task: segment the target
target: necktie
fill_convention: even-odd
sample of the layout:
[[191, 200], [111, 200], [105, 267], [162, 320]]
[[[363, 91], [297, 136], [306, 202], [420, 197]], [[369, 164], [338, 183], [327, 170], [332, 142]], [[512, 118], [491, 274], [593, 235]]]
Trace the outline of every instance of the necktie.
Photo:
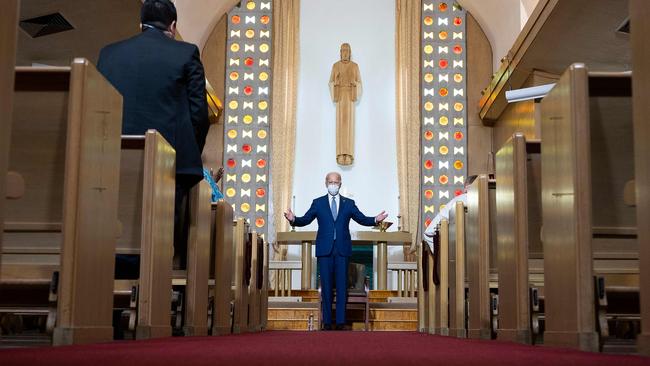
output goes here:
[[332, 197], [331, 210], [332, 216], [335, 221], [337, 217], [337, 206], [335, 197]]

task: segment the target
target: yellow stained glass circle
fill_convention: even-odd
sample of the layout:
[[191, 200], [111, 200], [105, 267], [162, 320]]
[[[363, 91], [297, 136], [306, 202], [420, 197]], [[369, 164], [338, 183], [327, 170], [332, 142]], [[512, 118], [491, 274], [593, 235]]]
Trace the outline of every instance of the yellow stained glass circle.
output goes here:
[[444, 146], [440, 146], [439, 151], [440, 154], [443, 155], [447, 155], [449, 151], [448, 147], [443, 145]]
[[253, 1], [248, 1], [246, 5], [246, 8], [249, 10], [254, 10], [256, 6], [255, 2]]
[[424, 77], [424, 80], [428, 83], [432, 82], [434, 79], [434, 77], [432, 73], [426, 73]]
[[432, 25], [433, 23], [433, 18], [429, 16], [426, 16], [424, 19], [424, 24], [428, 26]]
[[241, 211], [245, 213], [249, 212], [250, 210], [250, 204], [248, 203], [242, 203], [240, 207], [241, 207]]
[[458, 73], [454, 75], [454, 81], [458, 83], [462, 82], [463, 78], [463, 75]]
[[463, 103], [458, 102], [454, 104], [454, 109], [459, 112], [463, 110], [464, 106]]
[[443, 31], [439, 32], [439, 38], [442, 40], [446, 40], [448, 37], [448, 33], [446, 31]]
[[263, 139], [265, 139], [267, 136], [267, 132], [264, 130], [259, 130], [257, 134], [258, 138]]
[[426, 45], [424, 48], [424, 52], [427, 54], [429, 54], [433, 53], [433, 46], [429, 45]]
[[249, 124], [253, 122], [253, 117], [250, 115], [246, 115], [243, 117], [243, 121], [245, 124]]
[[239, 78], [239, 74], [235, 71], [234, 71], [232, 72], [231, 72], [229, 76], [231, 80], [235, 81], [236, 80]]
[[255, 35], [255, 31], [252, 29], [248, 29], [247, 31], [246, 29], [245, 36], [250, 39], [254, 37]]
[[269, 80], [268, 79], [269, 76], [267, 72], [262, 72], [259, 74], [259, 78], [262, 82], [263, 81]]
[[234, 129], [230, 129], [232, 130], [229, 130], [227, 134], [229, 138], [233, 139], [237, 137], [237, 131]]
[[463, 168], [463, 163], [459, 160], [458, 160], [454, 162], [454, 165], [455, 169], [459, 170]]
[[448, 117], [444, 116], [441, 116], [439, 120], [439, 124], [443, 126], [444, 126], [448, 125], [449, 121]]
[[230, 48], [232, 52], [238, 52], [240, 48], [239, 44], [237, 43], [233, 43], [232, 45], [231, 43], [231, 48]]
[[234, 110], [238, 108], [238, 102], [234, 100], [229, 102], [229, 108]]
[[424, 106], [425, 110], [430, 112], [431, 111], [433, 110], [433, 106], [434, 107], [432, 102], [426, 102]]
[[269, 45], [265, 43], [264, 43], [262, 44], [261, 44], [259, 48], [262, 53], [264, 53], [268, 52], [269, 48]]
[[243, 174], [242, 174], [241, 178], [242, 182], [246, 183], [250, 182], [251, 178], [250, 174], [246, 173], [245, 173]]
[[261, 110], [266, 110], [268, 107], [268, 103], [265, 101], [260, 101], [258, 104], [258, 108]]
[[226, 191], [226, 196], [230, 197], [234, 197], [236, 193], [236, 190], [233, 188], [228, 188]]

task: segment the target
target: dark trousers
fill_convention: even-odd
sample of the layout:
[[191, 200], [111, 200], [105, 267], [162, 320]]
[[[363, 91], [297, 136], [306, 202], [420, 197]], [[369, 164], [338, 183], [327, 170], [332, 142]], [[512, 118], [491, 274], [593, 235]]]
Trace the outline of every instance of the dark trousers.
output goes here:
[[195, 182], [189, 182], [185, 179], [180, 179], [177, 175], [175, 195], [174, 222], [174, 269], [185, 269], [187, 260], [187, 249], [190, 214], [189, 195], [190, 189], [194, 186]]
[[347, 286], [348, 268], [349, 257], [340, 255], [337, 250], [335, 241], [331, 254], [327, 256], [318, 257], [318, 264], [320, 269], [321, 283], [322, 309], [323, 323], [326, 325], [332, 325], [333, 284], [336, 284], [336, 325], [344, 325], [346, 321]]

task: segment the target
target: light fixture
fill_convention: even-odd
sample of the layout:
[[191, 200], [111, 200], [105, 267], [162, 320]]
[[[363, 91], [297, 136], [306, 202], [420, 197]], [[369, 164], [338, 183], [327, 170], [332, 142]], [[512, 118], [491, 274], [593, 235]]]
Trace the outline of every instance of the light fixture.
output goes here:
[[547, 84], [532, 87], [506, 91], [506, 95], [505, 96], [508, 103], [512, 103], [517, 102], [534, 99], [540, 99], [544, 97], [555, 85], [555, 83], [551, 84]]

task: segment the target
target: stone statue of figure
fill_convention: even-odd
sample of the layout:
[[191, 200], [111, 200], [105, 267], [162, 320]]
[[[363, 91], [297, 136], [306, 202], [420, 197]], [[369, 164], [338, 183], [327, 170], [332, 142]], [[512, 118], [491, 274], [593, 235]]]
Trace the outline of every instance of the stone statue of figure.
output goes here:
[[351, 49], [349, 43], [343, 43], [340, 48], [340, 55], [341, 59], [333, 65], [330, 78], [329, 84], [331, 96], [336, 106], [336, 160], [339, 165], [351, 165], [354, 160], [354, 113], [355, 103], [361, 95], [361, 82], [359, 69], [357, 64], [351, 61]]

